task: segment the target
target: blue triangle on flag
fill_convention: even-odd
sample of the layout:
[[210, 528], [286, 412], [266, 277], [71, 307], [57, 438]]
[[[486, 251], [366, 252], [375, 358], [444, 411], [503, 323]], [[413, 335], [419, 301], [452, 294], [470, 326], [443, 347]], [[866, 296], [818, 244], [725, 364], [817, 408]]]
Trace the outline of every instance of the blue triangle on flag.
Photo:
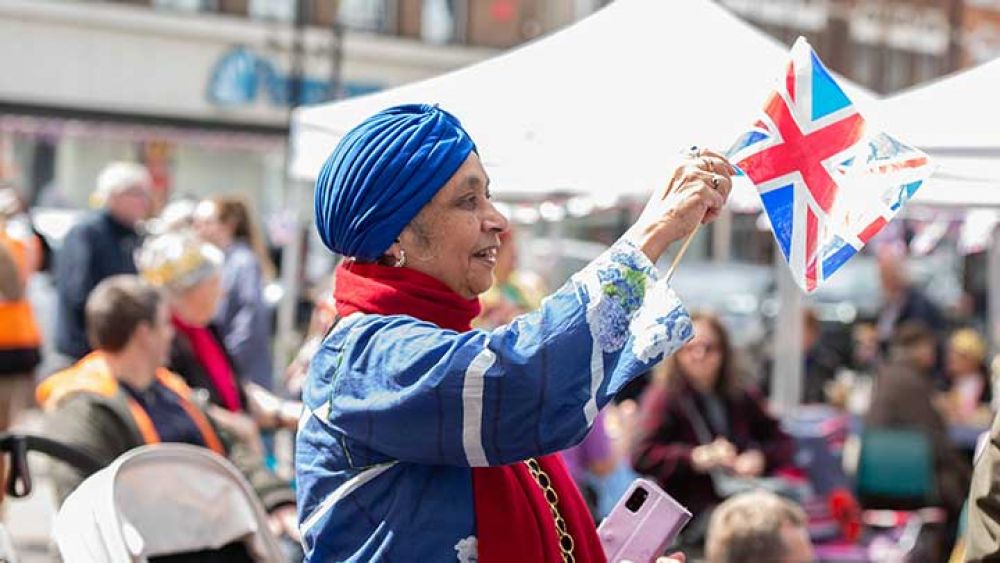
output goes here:
[[749, 146], [760, 141], [767, 139], [768, 137], [767, 135], [758, 131], [752, 131], [746, 134], [746, 138], [744, 142], [744, 147]]
[[794, 184], [789, 185], [774, 189], [761, 194], [762, 203], [767, 213], [776, 239], [787, 261], [789, 259], [793, 225]]
[[918, 181], [907, 184], [904, 187], [907, 193], [908, 199], [913, 197], [913, 196], [919, 188], [923, 182], [918, 180]]
[[767, 139], [768, 135], [759, 131], [751, 130], [741, 135], [729, 150], [726, 155], [731, 156], [740, 151], [754, 144]]
[[841, 238], [835, 235], [833, 239], [824, 250], [823, 269], [823, 278], [827, 279], [852, 257], [857, 253], [856, 249]]
[[913, 196], [922, 184], [922, 181], [919, 180], [914, 182], [902, 185], [896, 190], [896, 198], [891, 203], [889, 208], [893, 211], [898, 211], [904, 203], [913, 197]]
[[811, 53], [812, 65], [812, 119], [816, 120], [846, 107], [852, 104], [840, 87], [825, 68], [815, 53]]

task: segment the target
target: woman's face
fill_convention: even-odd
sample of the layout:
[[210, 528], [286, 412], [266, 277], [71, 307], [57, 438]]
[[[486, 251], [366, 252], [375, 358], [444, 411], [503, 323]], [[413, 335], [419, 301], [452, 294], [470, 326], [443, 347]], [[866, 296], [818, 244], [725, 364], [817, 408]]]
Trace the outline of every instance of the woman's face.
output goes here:
[[477, 155], [473, 152], [447, 183], [422, 210], [400, 236], [398, 246], [405, 251], [406, 266], [436, 278], [465, 298], [473, 298], [491, 287], [500, 243], [499, 234], [508, 228], [508, 221], [490, 202], [489, 181]]
[[691, 384], [700, 392], [708, 392], [714, 390], [719, 377], [724, 353], [719, 336], [710, 323], [704, 320], [696, 320], [694, 324], [694, 338], [677, 352], [677, 361], [681, 369], [688, 377]]
[[203, 240], [223, 249], [228, 245], [232, 238], [231, 228], [220, 220], [218, 214], [218, 207], [213, 201], [205, 200], [198, 204], [193, 215], [193, 225], [197, 233]]
[[207, 326], [214, 316], [222, 295], [221, 277], [217, 272], [197, 284], [175, 296], [172, 300], [173, 311], [187, 324], [197, 327]]

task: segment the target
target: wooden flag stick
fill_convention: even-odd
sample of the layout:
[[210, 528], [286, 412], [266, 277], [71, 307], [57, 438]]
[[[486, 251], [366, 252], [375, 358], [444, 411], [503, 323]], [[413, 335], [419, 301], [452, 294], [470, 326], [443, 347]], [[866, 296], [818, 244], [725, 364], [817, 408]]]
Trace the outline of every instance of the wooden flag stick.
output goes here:
[[667, 283], [671, 280], [680, 262], [687, 250], [690, 244], [702, 225], [699, 224], [686, 239], [673, 260], [667, 272], [666, 277]]

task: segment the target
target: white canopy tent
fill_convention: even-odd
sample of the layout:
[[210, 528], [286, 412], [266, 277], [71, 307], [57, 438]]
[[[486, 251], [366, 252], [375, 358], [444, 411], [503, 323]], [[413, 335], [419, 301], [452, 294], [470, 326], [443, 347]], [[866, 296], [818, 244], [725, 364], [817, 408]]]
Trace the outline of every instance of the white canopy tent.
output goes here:
[[[298, 109], [293, 118], [291, 175], [300, 180], [312, 181], [340, 138], [364, 118], [384, 108], [403, 103], [437, 103], [458, 116], [477, 143], [498, 198], [540, 200], [558, 194], [576, 194], [611, 203], [632, 196], [643, 196], [666, 180], [672, 156], [692, 144], [725, 151], [754, 120], [788, 60], [788, 49], [709, 0], [618, 0], [597, 13], [560, 32], [487, 61], [428, 80], [360, 98]], [[783, 303], [777, 341], [776, 404], [790, 408], [798, 402], [801, 367], [798, 329], [801, 325], [798, 290]], [[737, 208], [758, 208], [758, 197], [747, 183], [735, 189], [730, 203]], [[868, 92], [843, 80], [848, 95], [864, 109], [874, 100]]]
[[[939, 167], [930, 181], [917, 192], [912, 202], [940, 206], [975, 208], [1000, 208], [1000, 113], [994, 107], [1000, 96], [1000, 58], [968, 70], [910, 90], [887, 99], [879, 111], [879, 119], [903, 140], [924, 150], [935, 159]], [[993, 239], [988, 249], [988, 269], [990, 342], [994, 347], [1000, 344], [1000, 234], [994, 228]]]
[[[439, 103], [460, 118], [477, 142], [499, 197], [538, 199], [556, 193], [582, 194], [606, 201], [647, 193], [666, 178], [671, 155], [693, 144], [725, 150], [752, 121], [788, 58], [787, 49], [709, 0], [619, 0], [563, 31], [492, 59], [439, 77], [368, 96], [299, 110], [294, 114], [292, 175], [311, 181], [340, 137], [369, 114], [398, 103]], [[849, 96], [864, 103], [872, 96], [848, 83]], [[741, 195], [752, 205], [757, 196], [747, 191]]]
[[913, 201], [926, 204], [953, 206], [1000, 206], [1000, 115], [995, 106], [1000, 97], [1000, 58], [991, 62], [896, 95], [885, 100], [878, 108], [877, 116], [886, 129], [904, 141], [925, 150], [940, 167], [929, 182], [917, 192]]

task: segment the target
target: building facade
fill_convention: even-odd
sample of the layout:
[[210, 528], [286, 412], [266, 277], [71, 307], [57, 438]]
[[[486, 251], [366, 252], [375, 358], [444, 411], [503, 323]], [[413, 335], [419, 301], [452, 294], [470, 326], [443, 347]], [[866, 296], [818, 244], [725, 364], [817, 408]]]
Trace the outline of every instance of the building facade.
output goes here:
[[879, 93], [891, 93], [963, 68], [987, 61], [1000, 55], [1000, 0], [719, 0], [721, 4], [789, 45], [799, 34], [807, 37], [831, 68]]
[[[601, 5], [599, 0], [135, 0], [124, 1], [6, 0], [0, 4], [0, 63], [6, 75], [0, 82], [0, 179], [20, 186], [30, 204], [84, 208], [101, 166], [113, 159], [142, 160], [153, 170], [159, 202], [184, 195], [199, 197], [215, 193], [239, 191], [252, 197], [265, 215], [281, 209], [288, 116], [292, 100], [307, 104], [367, 93], [434, 76], [473, 63], [560, 26]], [[296, 5], [303, 9], [297, 20]]]
[[965, 0], [961, 16], [962, 58], [962, 66], [971, 66], [985, 62], [1000, 56], [1000, 0]]

